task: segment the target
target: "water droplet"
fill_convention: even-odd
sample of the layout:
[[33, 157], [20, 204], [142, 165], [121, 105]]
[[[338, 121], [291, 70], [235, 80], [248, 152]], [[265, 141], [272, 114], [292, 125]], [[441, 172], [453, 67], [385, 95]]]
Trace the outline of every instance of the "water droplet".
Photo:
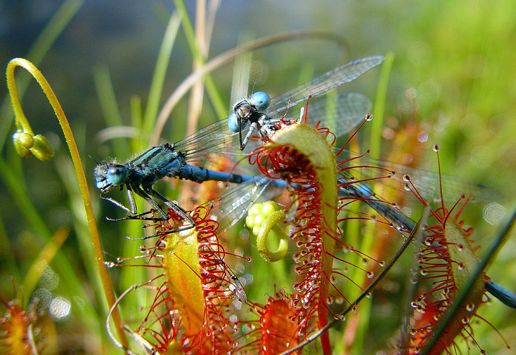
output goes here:
[[484, 208], [483, 213], [483, 217], [486, 221], [488, 223], [492, 225], [498, 225], [502, 221], [506, 214], [506, 208], [500, 204], [495, 202], [491, 202], [493, 203], [490, 203]]
[[367, 274], [367, 278], [371, 279], [374, 278], [375, 275], [374, 272], [368, 272]]
[[465, 325], [467, 325], [469, 323], [469, 319], [466, 317], [465, 317], [461, 319], [461, 323]]
[[104, 263], [107, 268], [113, 268], [115, 265], [115, 263], [111, 261], [105, 261]]
[[379, 265], [379, 266], [383, 268], [385, 265], [386, 264], [384, 260], [382, 260], [378, 263]]
[[405, 174], [404, 176], [403, 174], [403, 181], [405, 182], [409, 182], [411, 181], [410, 176]]
[[475, 304], [467, 304], [466, 307], [466, 309], [468, 312], [472, 312], [475, 308]]
[[65, 318], [69, 315], [71, 310], [71, 306], [72, 306], [70, 301], [63, 297], [59, 296], [54, 298], [50, 302], [48, 310], [51, 316], [55, 319], [61, 319]]
[[439, 147], [436, 143], [433, 148], [434, 152], [438, 152], [439, 151]]
[[347, 318], [344, 315], [340, 314], [336, 314], [335, 313], [334, 318], [340, 321], [343, 321]]
[[369, 114], [366, 114], [365, 119], [367, 122], [368, 120], [368, 122], [373, 120], [373, 115], [372, 115], [368, 113]]

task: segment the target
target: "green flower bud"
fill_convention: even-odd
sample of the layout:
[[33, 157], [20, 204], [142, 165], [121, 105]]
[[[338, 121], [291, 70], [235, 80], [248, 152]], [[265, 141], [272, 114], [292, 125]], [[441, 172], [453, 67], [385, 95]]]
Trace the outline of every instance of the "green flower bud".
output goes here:
[[12, 136], [14, 146], [17, 153], [22, 157], [29, 157], [32, 155], [30, 149], [33, 145], [34, 142], [33, 135], [29, 133], [21, 131], [16, 131]]
[[51, 159], [54, 156], [54, 152], [47, 139], [43, 135], [37, 134], [39, 135], [34, 136], [34, 143], [30, 151], [37, 159], [44, 161]]

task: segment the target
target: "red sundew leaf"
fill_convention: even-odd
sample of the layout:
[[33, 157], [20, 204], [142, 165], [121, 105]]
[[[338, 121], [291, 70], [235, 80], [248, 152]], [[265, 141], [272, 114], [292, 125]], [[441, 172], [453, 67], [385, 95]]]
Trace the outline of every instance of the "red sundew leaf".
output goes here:
[[44, 312], [38, 314], [35, 310], [35, 304], [30, 304], [26, 310], [19, 306], [16, 300], [7, 303], [2, 301], [7, 311], [0, 320], [0, 353], [5, 354], [35, 354], [43, 352], [49, 353], [53, 353], [57, 352], [57, 339], [55, 325], [52, 319]]
[[294, 320], [297, 312], [290, 299], [282, 297], [283, 298], [270, 298], [261, 312], [260, 322], [261, 342], [261, 350], [266, 354], [278, 354], [296, 345], [297, 341], [298, 326]]
[[[172, 219], [164, 223], [158, 228], [160, 233], [165, 235], [161, 244], [157, 248], [163, 256], [163, 266], [167, 280], [164, 290], [158, 290], [165, 297], [162, 303], [158, 300], [155, 304], [164, 304], [167, 308], [165, 316], [177, 312], [177, 322], [172, 325], [175, 334], [179, 335], [179, 339], [168, 336], [167, 324], [162, 325], [162, 334], [158, 338], [171, 339], [173, 347], [187, 353], [226, 353], [239, 347], [238, 335], [235, 330], [239, 319], [229, 320], [231, 300], [239, 295], [245, 297], [244, 290], [235, 290], [233, 275], [224, 261], [225, 252], [217, 237], [217, 224], [209, 215], [209, 210], [199, 206], [192, 213], [192, 218], [195, 222], [195, 227], [181, 232], [166, 232], [175, 230], [179, 227], [176, 222], [183, 219], [169, 210]], [[159, 344], [167, 350], [171, 348], [164, 344]]]
[[[426, 226], [425, 242], [419, 256], [421, 279], [432, 282], [430, 291], [420, 294], [413, 303], [415, 310], [410, 333], [409, 348], [409, 353], [417, 353], [423, 349], [432, 336], [432, 332], [438, 325], [459, 292], [467, 283], [472, 272], [478, 264], [478, 260], [475, 254], [475, 248], [470, 241], [471, 229], [465, 230], [463, 226], [463, 222], [459, 220], [459, 213], [452, 215], [452, 210], [441, 208], [432, 213], [437, 223]], [[470, 323], [471, 319], [476, 315], [476, 311], [483, 302], [483, 296], [486, 291], [484, 278], [479, 278], [454, 317], [449, 321], [436, 344], [430, 350], [430, 354], [439, 354], [454, 345], [455, 338], [459, 335], [472, 338], [473, 334]], [[462, 203], [461, 212], [468, 201], [462, 197], [453, 208], [457, 208]]]
[[4, 334], [3, 335], [0, 343], [6, 352], [6, 353], [17, 354], [29, 354], [33, 353], [33, 347], [31, 343], [30, 328], [31, 321], [30, 318], [22, 308], [14, 304], [9, 304], [7, 313], [0, 321], [0, 326]]
[[[298, 207], [294, 219], [291, 237], [300, 247], [298, 252], [294, 255], [295, 269], [298, 279], [294, 286], [295, 291], [291, 296], [291, 301], [295, 308], [295, 317], [298, 329], [296, 341], [301, 342], [314, 328], [320, 328], [327, 324], [327, 301], [333, 267], [333, 255], [335, 248], [335, 236], [337, 229], [337, 207], [338, 203], [336, 159], [325, 134], [305, 124], [293, 124], [283, 128], [274, 135], [272, 142], [256, 150], [250, 160], [254, 160], [260, 169], [267, 177], [284, 179], [299, 185], [293, 191]], [[324, 353], [331, 352], [328, 334], [324, 334], [321, 338]]]

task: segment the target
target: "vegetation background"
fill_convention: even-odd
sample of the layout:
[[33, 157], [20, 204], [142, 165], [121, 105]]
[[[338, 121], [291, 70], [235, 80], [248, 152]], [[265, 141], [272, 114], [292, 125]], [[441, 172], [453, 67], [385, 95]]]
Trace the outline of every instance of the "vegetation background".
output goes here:
[[[516, 3], [510, 0], [442, 1], [412, 2], [406, 1], [233, 1], [221, 1], [215, 18], [208, 59], [250, 40], [284, 32], [323, 30], [339, 35], [340, 41], [304, 39], [277, 44], [252, 52], [251, 87], [280, 93], [316, 74], [358, 57], [394, 52], [395, 57], [388, 87], [385, 114], [386, 127], [393, 130], [405, 121], [418, 122], [429, 137], [422, 150], [430, 152], [433, 143], [441, 146], [443, 172], [488, 188], [488, 204], [474, 205], [465, 219], [474, 226], [481, 246], [494, 234], [497, 226], [515, 205], [516, 135], [516, 48]], [[106, 142], [99, 140], [99, 131], [116, 123], [116, 116], [130, 126], [136, 95], [145, 108], [149, 101], [148, 92], [170, 13], [175, 9], [174, 3], [165, 1], [29, 1], [0, 1], [0, 67], [4, 69], [11, 58], [27, 56], [38, 37], [64, 2], [76, 11], [40, 62], [39, 67], [52, 85], [65, 109], [78, 140], [86, 170], [90, 175], [97, 161], [110, 157], [125, 160], [146, 146], [148, 140], [117, 139]], [[14, 298], [32, 263], [55, 230], [64, 226], [69, 227], [72, 233], [58, 253], [68, 260], [69, 269], [57, 258], [44, 273], [34, 293], [49, 302], [59, 296], [72, 305], [71, 315], [55, 316], [58, 334], [69, 333], [67, 348], [93, 350], [110, 346], [105, 336], [96, 278], [93, 271], [82, 209], [62, 136], [45, 99], [32, 81], [24, 97], [24, 108], [36, 131], [48, 136], [58, 153], [52, 162], [44, 163], [31, 159], [20, 162], [11, 146], [10, 135], [14, 128], [6, 99], [2, 102], [0, 128], [1, 165], [0, 202], [0, 279], [0, 296], [3, 301]], [[180, 28], [172, 51], [162, 90], [161, 103], [192, 71], [191, 41]], [[107, 222], [99, 203], [97, 216], [107, 257], [136, 255], [138, 245], [123, 238], [129, 233], [140, 234], [140, 229]], [[489, 275], [509, 289], [516, 290], [516, 241], [514, 237], [508, 241], [489, 270]], [[516, 325], [513, 312], [495, 301], [486, 309], [487, 318], [499, 329], [514, 349], [516, 345]], [[185, 137], [188, 100], [184, 98], [173, 112], [162, 138], [174, 141]], [[235, 65], [230, 63], [212, 73], [220, 100], [229, 110]], [[503, 352], [504, 343], [488, 325], [481, 323], [475, 337], [484, 349]], [[199, 127], [222, 118], [217, 113], [217, 101], [205, 94]], [[373, 98], [378, 76], [370, 74], [355, 85]], [[137, 282], [139, 275], [114, 271], [115, 284], [128, 286]], [[384, 347], [392, 330], [386, 329], [369, 348]], [[427, 169], [435, 170], [435, 157], [430, 153], [424, 160]], [[193, 23], [196, 5], [193, 1], [185, 4]], [[116, 100], [104, 100], [111, 84]], [[6, 90], [0, 94], [7, 99]]]

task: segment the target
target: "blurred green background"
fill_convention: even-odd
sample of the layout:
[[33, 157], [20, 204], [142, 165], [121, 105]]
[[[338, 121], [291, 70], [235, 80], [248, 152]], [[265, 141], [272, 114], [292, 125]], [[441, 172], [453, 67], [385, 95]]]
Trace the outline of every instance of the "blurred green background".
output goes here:
[[[324, 30], [340, 35], [341, 43], [319, 40], [300, 40], [278, 44], [253, 52], [251, 67], [251, 87], [280, 93], [293, 87], [305, 77], [322, 72], [354, 58], [393, 52], [395, 57], [387, 93], [386, 124], [394, 129], [401, 122], [416, 120], [429, 137], [423, 148], [428, 152], [436, 142], [441, 147], [442, 167], [445, 174], [489, 187], [486, 203], [473, 206], [469, 222], [479, 231], [477, 237], [483, 246], [514, 205], [516, 161], [516, 64], [516, 2], [510, 0], [486, 1], [260, 1], [246, 2], [236, 0], [221, 2], [216, 14], [208, 59], [249, 40], [289, 31]], [[59, 280], [62, 275], [48, 271], [35, 291], [48, 302], [59, 295], [71, 301], [73, 315], [57, 319], [58, 328], [74, 324], [74, 335], [85, 332], [92, 341], [77, 340], [76, 348], [94, 351], [103, 346], [103, 319], [95, 312], [88, 312], [88, 304], [99, 310], [88, 253], [87, 231], [62, 136], [46, 100], [32, 82], [24, 97], [24, 108], [36, 131], [47, 135], [57, 150], [56, 158], [48, 164], [31, 159], [19, 162], [10, 144], [10, 134], [14, 129], [11, 114], [4, 100], [1, 115], [2, 179], [0, 183], [0, 276], [4, 281], [0, 287], [2, 300], [12, 298], [34, 258], [45, 242], [42, 236], [67, 225], [73, 231], [61, 251], [71, 262], [73, 277], [82, 284], [81, 294], [67, 283]], [[175, 7], [167, 1], [135, 1], [113, 2], [92, 0], [83, 2], [73, 1], [79, 8], [38, 65], [55, 90], [72, 124], [89, 178], [97, 161], [113, 156], [123, 161], [132, 155], [125, 139], [99, 143], [97, 133], [110, 125], [103, 113], [93, 77], [109, 73], [123, 123], [131, 125], [131, 98], [139, 96], [145, 106], [154, 68], [169, 16]], [[63, 1], [11, 1], [0, 1], [0, 67], [4, 69], [11, 58], [25, 56]], [[161, 98], [161, 103], [192, 70], [192, 56], [184, 31], [180, 29], [172, 52]], [[105, 213], [98, 208], [98, 219], [107, 257], [134, 255], [137, 246], [124, 247], [127, 230], [104, 220]], [[516, 290], [516, 240], [512, 237], [501, 251], [488, 274], [508, 288]], [[488, 309], [488, 318], [516, 348], [516, 329], [513, 311], [504, 309], [495, 301]], [[187, 100], [183, 99], [173, 112], [162, 138], [172, 141], [183, 138], [186, 128]], [[232, 62], [212, 73], [218, 91], [229, 110], [233, 68]], [[503, 351], [503, 341], [482, 323], [476, 337], [484, 349]], [[354, 85], [373, 98], [378, 75], [376, 71]], [[212, 101], [205, 95], [200, 126], [217, 120]], [[27, 206], [8, 183], [7, 173], [13, 174], [32, 207]], [[435, 169], [435, 158], [430, 152], [424, 160], [428, 169]], [[186, 4], [193, 22], [195, 16], [194, 1]], [[125, 284], [129, 285], [138, 279], [126, 276]], [[126, 145], [122, 150], [116, 151], [116, 144]], [[1, 95], [6, 98], [5, 83]], [[95, 199], [99, 193], [92, 189]]]

